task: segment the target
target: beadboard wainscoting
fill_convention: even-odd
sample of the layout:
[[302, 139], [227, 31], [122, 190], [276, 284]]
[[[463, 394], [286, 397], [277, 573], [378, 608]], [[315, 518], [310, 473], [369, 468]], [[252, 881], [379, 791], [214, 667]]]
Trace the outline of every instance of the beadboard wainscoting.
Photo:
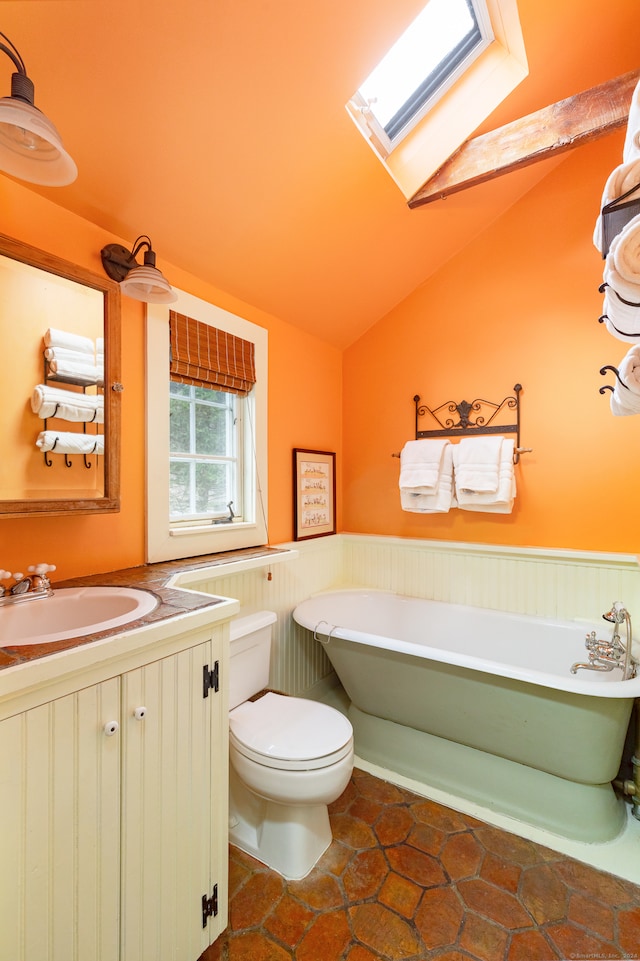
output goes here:
[[267, 568], [225, 574], [223, 565], [204, 579], [189, 585], [191, 589], [239, 599], [245, 613], [265, 608], [277, 612], [270, 684], [274, 689], [300, 695], [329, 677], [333, 672], [321, 646], [295, 624], [290, 614], [298, 602], [314, 592], [358, 585], [426, 598], [551, 618], [598, 620], [616, 599], [624, 602], [634, 620], [640, 625], [640, 565], [635, 555], [509, 547], [343, 533], [327, 537], [275, 546], [296, 550], [297, 557], [274, 566], [269, 581]]

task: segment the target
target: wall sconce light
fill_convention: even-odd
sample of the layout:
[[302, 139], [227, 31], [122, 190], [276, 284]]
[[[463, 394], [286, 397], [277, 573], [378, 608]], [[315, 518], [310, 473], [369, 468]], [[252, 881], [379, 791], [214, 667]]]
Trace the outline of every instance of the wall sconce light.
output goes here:
[[[171, 303], [177, 300], [177, 295], [165, 277], [156, 266], [156, 257], [148, 236], [142, 235], [136, 239], [131, 251], [119, 244], [110, 244], [104, 247], [101, 252], [102, 263], [105, 271], [110, 278], [120, 283], [122, 293], [137, 300], [149, 303]], [[144, 253], [144, 262], [142, 266], [137, 263], [136, 256], [143, 247], [147, 248]]]
[[63, 147], [60, 135], [50, 120], [34, 106], [34, 84], [27, 75], [24, 63], [17, 49], [4, 34], [0, 32], [0, 36], [6, 43], [0, 42], [0, 48], [10, 59], [16, 68], [11, 79], [11, 96], [0, 98], [0, 169], [17, 178], [27, 182], [49, 186], [63, 186], [71, 183], [78, 177], [76, 164]]

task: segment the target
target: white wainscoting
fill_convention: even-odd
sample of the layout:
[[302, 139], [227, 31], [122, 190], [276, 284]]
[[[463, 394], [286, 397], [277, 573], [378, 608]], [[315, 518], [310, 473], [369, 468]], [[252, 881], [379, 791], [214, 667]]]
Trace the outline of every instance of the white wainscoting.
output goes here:
[[640, 626], [640, 565], [635, 555], [507, 547], [344, 533], [335, 536], [273, 546], [296, 549], [299, 557], [273, 566], [271, 581], [266, 568], [225, 575], [223, 566], [219, 574], [188, 586], [208, 593], [238, 598], [246, 612], [267, 608], [278, 614], [270, 686], [288, 693], [302, 694], [332, 672], [322, 647], [294, 624], [290, 613], [298, 602], [312, 593], [337, 587], [360, 586], [373, 587], [415, 596], [560, 619], [597, 619], [617, 600], [623, 601]]

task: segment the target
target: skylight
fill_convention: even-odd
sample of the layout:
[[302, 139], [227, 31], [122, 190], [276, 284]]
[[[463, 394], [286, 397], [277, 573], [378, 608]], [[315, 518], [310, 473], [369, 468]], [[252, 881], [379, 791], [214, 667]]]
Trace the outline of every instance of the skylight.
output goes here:
[[352, 100], [352, 105], [357, 106], [378, 141], [389, 151], [425, 114], [432, 105], [486, 48], [493, 38], [484, 0], [429, 0], [426, 6], [360, 87]]

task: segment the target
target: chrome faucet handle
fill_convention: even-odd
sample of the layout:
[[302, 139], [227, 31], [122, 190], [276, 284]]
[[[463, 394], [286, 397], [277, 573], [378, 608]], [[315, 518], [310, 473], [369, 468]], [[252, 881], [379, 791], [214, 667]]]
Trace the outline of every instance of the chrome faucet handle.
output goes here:
[[0, 569], [0, 581], [11, 578], [13, 576], [11, 572], [4, 570]]

